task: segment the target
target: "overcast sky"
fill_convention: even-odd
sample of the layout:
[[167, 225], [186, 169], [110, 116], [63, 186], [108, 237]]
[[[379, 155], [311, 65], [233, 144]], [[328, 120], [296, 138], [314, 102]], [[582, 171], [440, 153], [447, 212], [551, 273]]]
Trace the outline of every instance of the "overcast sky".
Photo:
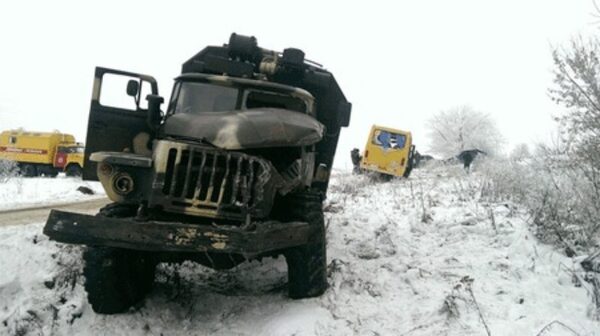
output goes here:
[[335, 164], [341, 168], [349, 166], [349, 151], [354, 147], [363, 148], [369, 127], [375, 123], [412, 131], [418, 148], [427, 153], [426, 121], [433, 113], [464, 103], [491, 115], [508, 141], [508, 146], [545, 140], [554, 126], [551, 116], [561, 110], [546, 97], [552, 78], [551, 46], [563, 44], [576, 34], [597, 34], [599, 27], [592, 0], [433, 1], [334, 1], [163, 1], [98, 1], [94, 2], [34, 1], [3, 1], [0, 5], [0, 129], [22, 127], [32, 130], [58, 130], [75, 134], [79, 141], [84, 141], [94, 68], [97, 65], [153, 75], [158, 81], [161, 95], [169, 96], [173, 78], [179, 74], [181, 64], [206, 45], [221, 45], [227, 41], [231, 32], [256, 36], [260, 46], [277, 50], [292, 47], [303, 49], [307, 58], [319, 62], [333, 72], [353, 107], [351, 126], [343, 131]]

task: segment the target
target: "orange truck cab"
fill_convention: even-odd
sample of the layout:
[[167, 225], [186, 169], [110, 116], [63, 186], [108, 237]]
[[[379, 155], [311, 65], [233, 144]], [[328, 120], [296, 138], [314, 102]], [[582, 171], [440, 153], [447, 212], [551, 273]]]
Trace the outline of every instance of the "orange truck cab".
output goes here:
[[73, 144], [66, 144], [60, 145], [57, 149], [54, 161], [54, 167], [60, 170], [65, 172], [67, 176], [81, 176], [84, 158], [84, 153], [85, 147], [80, 143]]
[[8, 160], [17, 162], [22, 175], [30, 177], [43, 175], [51, 177], [57, 176], [59, 172], [64, 172], [69, 176], [81, 176], [83, 165], [83, 154], [84, 148], [81, 143], [77, 143], [73, 135], [57, 132], [30, 132], [22, 130], [8, 130], [0, 133], [0, 160]]

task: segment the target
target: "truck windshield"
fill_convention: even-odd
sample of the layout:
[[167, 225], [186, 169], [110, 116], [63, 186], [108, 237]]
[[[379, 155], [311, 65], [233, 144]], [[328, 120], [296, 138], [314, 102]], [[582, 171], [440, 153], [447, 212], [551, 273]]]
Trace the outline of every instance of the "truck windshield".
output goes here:
[[59, 147], [57, 152], [70, 154], [77, 153], [84, 153], [84, 147]]
[[287, 94], [247, 88], [249, 89], [195, 82], [183, 82], [178, 92], [175, 105], [174, 113], [193, 113], [216, 112], [251, 109], [256, 108], [278, 108], [301, 112], [306, 112], [307, 107], [305, 102], [301, 99]]
[[175, 110], [176, 113], [192, 113], [213, 112], [230, 111], [236, 109], [239, 92], [238, 88], [193, 82], [185, 82], [181, 84]]

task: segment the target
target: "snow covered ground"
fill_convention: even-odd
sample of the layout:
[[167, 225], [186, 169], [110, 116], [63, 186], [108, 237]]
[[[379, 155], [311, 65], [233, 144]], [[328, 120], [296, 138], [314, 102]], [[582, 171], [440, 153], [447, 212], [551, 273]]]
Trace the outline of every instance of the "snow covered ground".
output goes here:
[[550, 246], [539, 243], [529, 232], [526, 224], [527, 216], [517, 205], [488, 203], [481, 200], [482, 180], [476, 173], [466, 177], [461, 171], [418, 171], [409, 179], [383, 183], [375, 182], [367, 177], [337, 171], [332, 182], [326, 208], [328, 231], [329, 275], [330, 289], [320, 298], [293, 301], [286, 297], [286, 267], [283, 258], [246, 263], [226, 272], [216, 272], [191, 263], [159, 266], [154, 291], [142, 304], [125, 314], [110, 316], [96, 315], [87, 302], [83, 286], [81, 255], [82, 248], [53, 243], [41, 234], [42, 223], [0, 228], [0, 334], [19, 335], [359, 335], [600, 335], [600, 323], [590, 316], [592, 306], [585, 282], [574, 281], [575, 260], [568, 258]]
[[[53, 204], [73, 202], [101, 197], [104, 197], [104, 192], [99, 182], [89, 182], [83, 181], [79, 178], [71, 178], [61, 174], [55, 178], [47, 178], [43, 177], [29, 178], [15, 177], [4, 183], [0, 183], [0, 211], [10, 209], [31, 207], [32, 206], [40, 206]], [[76, 189], [81, 186], [84, 186], [92, 189], [96, 195], [84, 195]]]

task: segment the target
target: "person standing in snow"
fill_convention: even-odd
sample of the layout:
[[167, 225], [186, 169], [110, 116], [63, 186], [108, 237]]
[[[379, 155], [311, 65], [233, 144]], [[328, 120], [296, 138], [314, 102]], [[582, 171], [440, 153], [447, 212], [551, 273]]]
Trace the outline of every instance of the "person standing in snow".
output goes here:
[[480, 150], [476, 149], [471, 149], [473, 150], [465, 150], [463, 151], [457, 156], [458, 160], [462, 162], [464, 166], [464, 169], [468, 172], [470, 171], [470, 167], [475, 158], [480, 154], [486, 155], [486, 153]]
[[359, 174], [360, 172], [360, 161], [362, 160], [362, 156], [360, 154], [359, 149], [355, 148], [352, 150], [351, 151], [351, 158], [353, 166], [353, 173], [355, 174]]

